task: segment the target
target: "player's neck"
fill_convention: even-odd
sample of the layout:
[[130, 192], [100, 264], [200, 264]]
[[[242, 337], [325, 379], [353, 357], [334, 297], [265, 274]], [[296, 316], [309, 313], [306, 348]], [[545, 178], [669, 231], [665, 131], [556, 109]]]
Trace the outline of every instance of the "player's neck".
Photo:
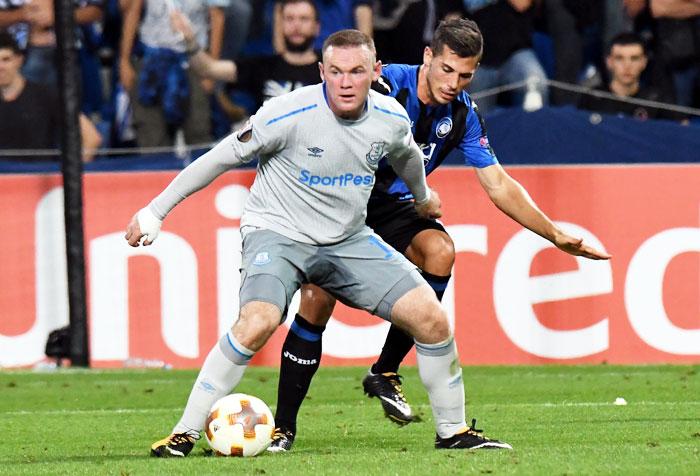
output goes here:
[[26, 82], [23, 76], [17, 75], [10, 83], [5, 86], [0, 86], [0, 93], [4, 101], [13, 101], [18, 98], [25, 86]]
[[638, 93], [640, 85], [638, 81], [628, 84], [624, 84], [614, 79], [610, 82], [609, 87], [610, 91], [616, 95], [626, 97], [633, 96]]
[[301, 52], [292, 52], [286, 51], [281, 55], [286, 63], [293, 65], [306, 65], [315, 63], [319, 60], [317, 56], [313, 49], [309, 49]]

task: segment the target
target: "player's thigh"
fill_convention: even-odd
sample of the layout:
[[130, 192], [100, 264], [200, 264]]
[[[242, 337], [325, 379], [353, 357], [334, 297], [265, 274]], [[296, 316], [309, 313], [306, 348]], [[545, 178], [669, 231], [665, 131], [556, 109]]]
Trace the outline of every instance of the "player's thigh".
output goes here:
[[283, 317], [286, 313], [287, 307], [293, 295], [299, 288], [303, 280], [303, 265], [314, 252], [312, 246], [298, 243], [272, 231], [264, 230], [259, 230], [246, 235], [243, 242], [241, 273], [240, 308], [251, 302], [261, 302], [275, 304]]
[[425, 283], [415, 266], [378, 236], [367, 229], [343, 242], [323, 249], [323, 253], [316, 262], [309, 277], [310, 281], [317, 284], [343, 302], [353, 307], [364, 309], [385, 319], [390, 320], [392, 306], [396, 299], [415, 287]]

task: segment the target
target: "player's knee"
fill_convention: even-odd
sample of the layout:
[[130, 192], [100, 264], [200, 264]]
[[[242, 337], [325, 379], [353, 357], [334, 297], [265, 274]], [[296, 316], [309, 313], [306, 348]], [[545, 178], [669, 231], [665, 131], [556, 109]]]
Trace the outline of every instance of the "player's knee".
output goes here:
[[426, 268], [429, 267], [434, 269], [433, 274], [439, 274], [436, 272], [440, 270], [440, 274], [449, 274], [454, 263], [455, 257], [455, 252], [454, 243], [448, 235], [443, 233], [444, 234], [440, 234], [440, 239], [432, 240], [429, 243], [425, 255]]
[[236, 338], [244, 346], [254, 351], [258, 350], [264, 345], [274, 332], [280, 323], [281, 312], [277, 305], [265, 302], [257, 301], [253, 301], [246, 304], [242, 307], [238, 321], [234, 325], [232, 330]]
[[451, 333], [446, 313], [439, 304], [435, 305], [432, 303], [426, 305], [423, 317], [420, 322], [420, 329], [415, 338], [421, 342], [426, 343], [432, 343], [444, 341], [449, 337]]
[[335, 298], [319, 287], [311, 284], [302, 286], [299, 313], [305, 320], [311, 324], [319, 326], [324, 326], [330, 318], [336, 302]]
[[455, 258], [455, 250], [453, 241], [447, 233], [441, 232], [436, 232], [432, 230], [430, 234], [421, 236], [411, 243], [410, 250], [418, 261], [419, 266], [424, 270], [432, 274], [441, 275], [446, 275], [450, 274]]

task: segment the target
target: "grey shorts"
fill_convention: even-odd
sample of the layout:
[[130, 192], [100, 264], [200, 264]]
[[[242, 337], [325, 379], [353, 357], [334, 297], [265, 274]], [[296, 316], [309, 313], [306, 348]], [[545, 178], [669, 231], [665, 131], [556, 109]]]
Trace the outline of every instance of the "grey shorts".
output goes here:
[[243, 241], [242, 272], [240, 299], [240, 306], [252, 301], [261, 301], [275, 304], [284, 314], [292, 297], [302, 284], [309, 283], [316, 284], [347, 305], [365, 310], [389, 321], [393, 304], [407, 292], [425, 282], [416, 267], [366, 226], [362, 231], [339, 243], [321, 246], [301, 243], [269, 230], [259, 230], [247, 234]]

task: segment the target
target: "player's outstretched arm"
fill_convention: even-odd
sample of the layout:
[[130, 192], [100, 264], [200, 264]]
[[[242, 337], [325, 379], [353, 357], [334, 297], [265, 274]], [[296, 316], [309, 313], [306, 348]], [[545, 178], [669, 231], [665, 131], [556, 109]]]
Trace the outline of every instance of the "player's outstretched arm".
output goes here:
[[237, 68], [235, 62], [228, 60], [215, 59], [206, 52], [202, 50], [200, 45], [197, 42], [196, 36], [189, 20], [183, 13], [177, 10], [173, 10], [170, 15], [171, 24], [173, 29], [182, 34], [185, 41], [187, 50], [190, 55], [190, 65], [197, 74], [206, 79], [210, 79], [219, 81], [234, 82], [237, 80]]
[[567, 234], [553, 223], [537, 206], [522, 186], [515, 180], [507, 174], [500, 164], [496, 164], [475, 170], [480, 183], [495, 205], [506, 214], [526, 228], [550, 241], [558, 248], [570, 254], [598, 260], [611, 258], [610, 254], [598, 250], [585, 244], [582, 239], [573, 237]]
[[[166, 188], [147, 206], [136, 213], [127, 226], [125, 238], [130, 246], [149, 245], [154, 241], [158, 234], [162, 222], [167, 215], [174, 207], [188, 196], [209, 184], [217, 177], [232, 167], [242, 164], [243, 162], [234, 152], [230, 142], [237, 140], [235, 133], [226, 138], [205, 154], [181, 171]], [[145, 237], [144, 243], [140, 241]]]

